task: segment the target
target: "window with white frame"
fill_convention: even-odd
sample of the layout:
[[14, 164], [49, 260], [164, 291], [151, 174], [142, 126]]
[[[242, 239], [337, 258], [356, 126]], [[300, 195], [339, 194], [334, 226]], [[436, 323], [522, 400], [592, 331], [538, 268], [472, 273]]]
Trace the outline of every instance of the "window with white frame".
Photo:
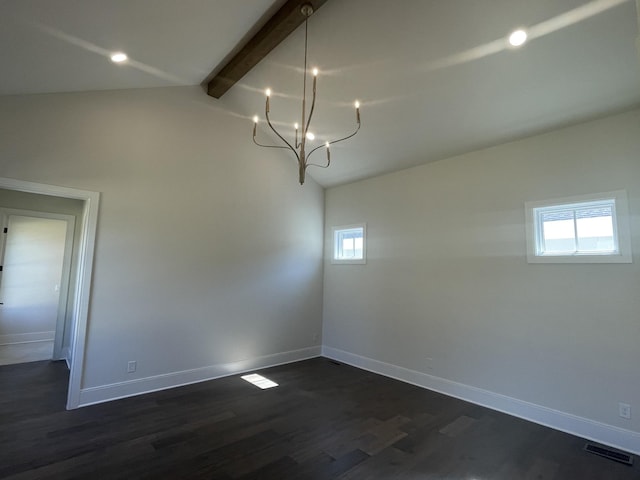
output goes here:
[[337, 227], [333, 227], [333, 250], [332, 263], [358, 264], [362, 264], [366, 263], [366, 224], [356, 224], [347, 226]]
[[527, 226], [527, 257], [529, 263], [628, 263], [632, 261], [630, 245], [626, 191], [615, 191], [606, 193], [535, 202], [526, 202]]

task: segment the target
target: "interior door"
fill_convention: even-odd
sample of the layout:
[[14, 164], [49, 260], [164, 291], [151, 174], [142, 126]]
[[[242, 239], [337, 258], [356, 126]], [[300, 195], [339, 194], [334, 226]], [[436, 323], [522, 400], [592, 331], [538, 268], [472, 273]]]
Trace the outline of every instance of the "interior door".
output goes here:
[[[2, 267], [0, 279], [0, 343], [22, 343], [58, 339], [62, 338], [64, 323], [64, 316], [60, 320], [60, 312], [66, 311], [66, 297], [68, 289], [68, 272], [65, 276], [65, 266], [69, 263], [67, 243], [69, 226], [66, 219], [37, 217], [37, 212], [30, 214], [13, 213], [4, 211], [3, 246], [0, 256]], [[53, 348], [48, 358], [54, 358]]]

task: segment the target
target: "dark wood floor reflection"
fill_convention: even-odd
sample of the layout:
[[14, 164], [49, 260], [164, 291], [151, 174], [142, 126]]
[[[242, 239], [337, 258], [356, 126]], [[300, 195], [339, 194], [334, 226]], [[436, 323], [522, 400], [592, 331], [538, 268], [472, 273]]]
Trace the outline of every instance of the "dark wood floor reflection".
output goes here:
[[236, 376], [65, 412], [67, 370], [63, 364], [44, 362], [0, 367], [0, 478], [21, 479], [43, 478], [70, 479], [191, 479], [455, 479], [562, 479], [579, 480], [602, 479], [640, 479], [638, 461], [632, 468], [582, 451], [584, 440], [528, 422], [322, 358], [259, 371], [281, 386], [262, 391]]

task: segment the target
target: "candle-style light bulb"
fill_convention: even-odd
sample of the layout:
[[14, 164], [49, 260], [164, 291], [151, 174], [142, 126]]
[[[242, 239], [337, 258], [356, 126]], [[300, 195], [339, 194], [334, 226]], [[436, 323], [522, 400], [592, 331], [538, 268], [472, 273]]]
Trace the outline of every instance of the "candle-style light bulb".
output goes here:
[[315, 135], [311, 132], [307, 132], [306, 135], [307, 139], [312, 140], [314, 140], [315, 139]]
[[270, 111], [270, 100], [271, 90], [272, 89], [268, 88], [265, 90], [266, 98], [266, 103], [265, 110], [267, 114], [267, 121], [268, 119], [268, 114]]
[[318, 75], [318, 71], [319, 72], [317, 68], [313, 68], [312, 72], [314, 77]]
[[254, 123], [256, 123], [257, 124], [259, 120], [259, 118], [256, 114], [253, 118]]
[[359, 109], [360, 105], [360, 102], [356, 100], [354, 104], [356, 109]]
[[298, 123], [294, 123], [294, 127], [296, 131], [297, 129], [298, 131], [299, 125]]
[[328, 150], [330, 147], [330, 143], [328, 142], [326, 142], [325, 145]]
[[360, 111], [359, 113], [360, 102], [356, 100], [354, 104], [356, 109], [356, 115], [357, 123], [360, 124]]

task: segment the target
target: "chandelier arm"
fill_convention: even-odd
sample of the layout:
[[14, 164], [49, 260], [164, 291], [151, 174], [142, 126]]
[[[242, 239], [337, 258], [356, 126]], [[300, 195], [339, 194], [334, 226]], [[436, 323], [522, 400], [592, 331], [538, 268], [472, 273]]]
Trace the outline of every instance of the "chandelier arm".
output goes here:
[[330, 145], [333, 144], [338, 143], [351, 138], [357, 134], [360, 129], [361, 125], [359, 121], [356, 130], [351, 134], [347, 136], [337, 140], [335, 140], [328, 142]]
[[[331, 162], [331, 158], [330, 149], [325, 145], [326, 150], [327, 154], [327, 163], [326, 165], [322, 165], [314, 163], [307, 163], [306, 167], [310, 166], [314, 166], [322, 168], [327, 168], [329, 167]], [[306, 158], [308, 159], [314, 151], [318, 150], [321, 146], [315, 148], [310, 152], [308, 157]]]
[[328, 158], [327, 163], [326, 165], [322, 165], [314, 163], [308, 163], [307, 166], [313, 166], [321, 168], [327, 168], [329, 167], [331, 162], [330, 163], [330, 158]]
[[252, 139], [254, 144], [261, 147], [270, 148], [289, 149], [289, 147], [288, 146], [276, 145], [267, 145], [259, 143], [256, 139], [257, 135], [257, 123], [254, 123]]
[[[327, 149], [327, 163], [326, 165], [322, 165], [315, 163], [308, 163], [307, 166], [314, 166], [322, 168], [327, 168], [330, 166], [331, 162], [331, 156], [329, 148], [325, 146]], [[310, 157], [312, 153], [322, 147], [320, 146], [315, 148], [310, 152], [309, 157]]]
[[326, 145], [320, 145], [311, 150], [307, 156], [307, 160], [316, 150], [319, 150], [321, 148], [326, 148]]
[[[328, 142], [329, 145], [341, 142], [350, 138], [351, 138], [357, 134], [360, 129], [361, 124], [358, 121], [358, 125], [356, 130], [351, 134], [347, 136], [337, 140], [335, 140]], [[306, 158], [308, 158], [317, 150], [324, 147], [326, 148], [326, 145], [319, 145], [310, 151]]]
[[289, 147], [287, 146], [269, 145], [265, 145], [260, 143], [256, 141], [255, 136], [253, 139], [254, 144], [255, 144], [258, 146], [268, 148], [274, 148], [285, 149], [289, 150]]
[[268, 124], [272, 131], [285, 143], [287, 147], [281, 147], [284, 148], [289, 148], [295, 155], [299, 163], [300, 157], [298, 153], [294, 147], [274, 128], [270, 121], [269, 116], [269, 108], [265, 109], [265, 116]]

